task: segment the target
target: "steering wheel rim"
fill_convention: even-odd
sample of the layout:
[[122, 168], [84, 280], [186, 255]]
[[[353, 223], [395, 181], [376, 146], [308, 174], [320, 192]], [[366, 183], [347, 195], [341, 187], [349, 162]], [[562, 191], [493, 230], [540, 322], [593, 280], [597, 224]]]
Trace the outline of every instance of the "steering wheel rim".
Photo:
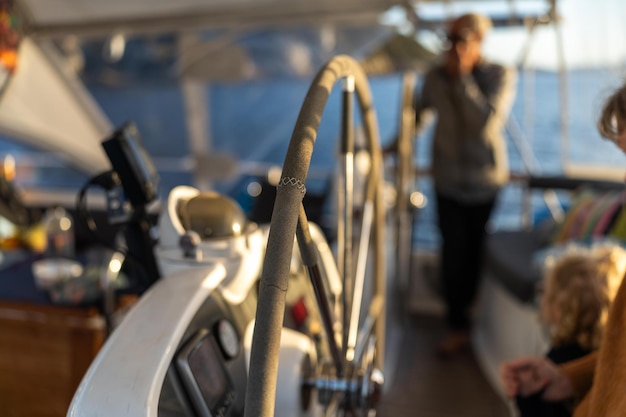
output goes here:
[[[308, 225], [302, 206], [302, 200], [306, 191], [305, 184], [315, 140], [324, 109], [333, 87], [338, 81], [347, 77], [353, 79], [362, 119], [367, 148], [371, 157], [371, 162], [366, 201], [371, 202], [372, 236], [374, 243], [374, 295], [368, 318], [365, 322], [376, 335], [375, 368], [383, 370], [385, 322], [384, 309], [385, 279], [384, 250], [384, 211], [381, 188], [382, 174], [382, 160], [377, 122], [370, 90], [365, 74], [360, 65], [350, 57], [342, 55], [333, 58], [319, 71], [308, 91], [295, 126], [284, 162], [273, 211], [263, 269], [260, 281], [256, 319], [250, 355], [250, 364], [245, 405], [245, 417], [269, 417], [274, 415], [280, 342], [285, 306], [285, 297], [288, 286], [289, 269], [293, 248], [293, 240], [299, 223], [306, 236]], [[354, 356], [353, 361], [362, 359]], [[372, 313], [374, 318], [368, 321]], [[299, 242], [301, 247], [306, 243]]]

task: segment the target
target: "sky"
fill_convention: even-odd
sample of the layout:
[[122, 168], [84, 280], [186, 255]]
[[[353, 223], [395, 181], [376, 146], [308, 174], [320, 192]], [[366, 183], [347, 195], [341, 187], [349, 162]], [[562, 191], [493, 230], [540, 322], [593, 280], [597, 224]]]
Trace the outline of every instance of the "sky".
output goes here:
[[[558, 9], [563, 18], [561, 25], [565, 62], [569, 68], [582, 67], [597, 67], [623, 65], [626, 61], [626, 0], [561, 0]], [[536, 67], [556, 68], [558, 63], [557, 34], [554, 27], [548, 26], [540, 29], [533, 40], [527, 64]], [[502, 56], [505, 60], [519, 60], [519, 54], [510, 46], [516, 44], [523, 46], [528, 38], [526, 30], [496, 30], [485, 45], [485, 54]]]
[[[565, 61], [568, 68], [591, 67], [622, 66], [626, 65], [626, 0], [559, 0], [558, 9], [562, 19], [561, 26]], [[519, 62], [524, 47], [529, 39], [527, 30], [523, 28], [496, 28], [484, 43], [484, 56], [512, 65]], [[526, 65], [544, 69], [556, 69], [558, 65], [557, 35], [553, 26], [546, 26], [538, 29], [532, 42]], [[418, 12], [426, 16], [452, 16], [468, 11], [480, 11], [486, 13], [509, 13], [510, 0], [474, 1], [432, 5], [422, 3], [418, 5]], [[513, 5], [519, 12], [547, 10], [547, 0], [514, 0]], [[422, 40], [429, 42], [427, 34]]]

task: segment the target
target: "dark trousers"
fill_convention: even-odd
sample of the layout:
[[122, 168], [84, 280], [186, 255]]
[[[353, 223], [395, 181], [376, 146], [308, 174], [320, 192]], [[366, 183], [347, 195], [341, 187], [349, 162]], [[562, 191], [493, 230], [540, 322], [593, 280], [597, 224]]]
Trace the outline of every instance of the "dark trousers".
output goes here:
[[462, 203], [436, 193], [437, 205], [438, 223], [442, 241], [440, 257], [441, 265], [441, 275], [448, 325], [455, 330], [467, 330], [470, 326], [470, 310], [475, 297], [482, 270], [483, 250], [486, 233], [485, 227], [495, 204], [495, 198], [487, 202], [475, 204]]

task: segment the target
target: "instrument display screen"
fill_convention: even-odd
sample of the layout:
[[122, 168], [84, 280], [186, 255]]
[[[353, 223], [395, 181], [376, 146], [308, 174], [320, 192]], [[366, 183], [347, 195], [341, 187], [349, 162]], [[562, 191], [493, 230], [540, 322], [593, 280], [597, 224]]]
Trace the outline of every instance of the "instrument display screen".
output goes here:
[[157, 197], [160, 178], [152, 160], [143, 146], [137, 127], [132, 123], [127, 123], [113, 133], [110, 138], [101, 143], [121, 181], [125, 193], [133, 206], [138, 207], [151, 202]]
[[204, 417], [225, 415], [229, 408], [234, 397], [234, 390], [232, 381], [224, 365], [222, 354], [210, 332], [203, 329], [181, 350], [177, 362], [182, 379], [199, 414]]

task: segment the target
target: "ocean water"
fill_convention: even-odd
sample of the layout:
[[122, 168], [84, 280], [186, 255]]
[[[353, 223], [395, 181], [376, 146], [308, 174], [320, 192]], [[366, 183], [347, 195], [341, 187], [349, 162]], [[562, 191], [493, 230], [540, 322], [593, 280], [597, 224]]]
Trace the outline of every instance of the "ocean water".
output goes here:
[[[594, 69], [567, 72], [565, 84], [567, 94], [566, 107], [561, 101], [559, 74], [551, 72], [520, 71], [517, 95], [507, 136], [511, 170], [515, 172], [534, 172], [538, 174], [559, 174], [566, 164], [581, 163], [626, 168], [626, 157], [612, 144], [599, 138], [595, 128], [595, 120], [605, 97], [622, 82], [623, 75], [620, 70]], [[227, 154], [240, 161], [242, 167], [282, 165], [294, 125], [311, 79], [288, 77], [237, 83], [208, 84], [204, 88], [207, 106], [209, 147], [216, 154]], [[182, 89], [174, 82], [146, 83], [116, 87], [106, 86], [101, 83], [87, 82], [88, 88], [115, 126], [131, 119], [137, 123], [147, 150], [154, 159], [161, 175], [161, 193], [164, 197], [175, 185], [192, 183], [191, 173], [181, 168], [183, 160], [190, 154]], [[337, 164], [340, 111], [339, 87], [332, 92], [323, 115], [313, 155], [307, 188], [313, 193], [322, 192]], [[401, 76], [371, 77], [370, 84], [378, 119], [382, 144], [388, 143], [398, 130]], [[502, 194], [491, 225], [494, 229], [519, 227], [521, 216], [521, 188], [512, 184]], [[245, 209], [250, 209], [251, 199], [246, 192], [246, 186], [261, 173], [255, 169], [236, 177], [213, 182], [215, 188], [237, 199]], [[421, 245], [432, 246], [438, 244], [432, 204], [417, 213], [415, 240]], [[57, 170], [55, 174], [38, 175], [33, 179], [43, 184], [81, 186], [85, 178], [75, 171]], [[419, 166], [428, 167], [431, 143], [430, 136], [432, 129], [426, 129], [416, 140], [415, 159]], [[429, 178], [420, 178], [416, 185], [428, 197], [432, 196]], [[0, 143], [0, 152], [19, 154], [23, 149], [19, 146]], [[564, 129], [569, 132], [569, 141], [563, 141], [560, 134]], [[535, 199], [535, 210], [542, 211], [541, 199]], [[564, 112], [568, 113], [567, 122], [563, 127], [561, 118]]]

